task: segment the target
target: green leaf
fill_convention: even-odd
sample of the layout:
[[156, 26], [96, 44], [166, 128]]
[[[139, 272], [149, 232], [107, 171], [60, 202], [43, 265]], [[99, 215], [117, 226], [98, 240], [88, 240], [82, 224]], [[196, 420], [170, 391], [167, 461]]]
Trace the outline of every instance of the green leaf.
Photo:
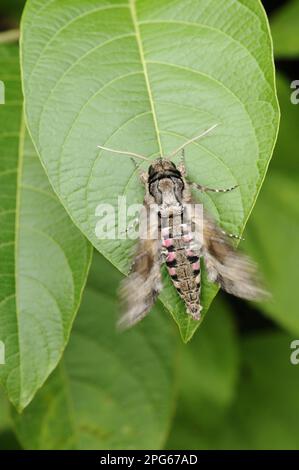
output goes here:
[[97, 274], [102, 268], [105, 272], [106, 282], [111, 278], [111, 287], [120, 276], [105, 260], [95, 257], [91, 275], [92, 281], [86, 290], [70, 341], [61, 364], [22, 415], [13, 414], [19, 440], [26, 449], [150, 449], [162, 447], [168, 430], [173, 411], [174, 401], [176, 393], [174, 381], [177, 356], [177, 341], [172, 326], [163, 309], [155, 307], [154, 312], [139, 325], [127, 332], [120, 334], [115, 331], [115, 324], [117, 309], [115, 298], [102, 284], [102, 275], [98, 280], [98, 292], [93, 287]]
[[270, 175], [272, 169], [278, 170], [282, 174], [297, 181], [298, 181], [298, 164], [296, 156], [298, 152], [298, 139], [297, 137], [299, 125], [299, 105], [294, 105], [291, 101], [291, 94], [294, 90], [290, 88], [290, 81], [281, 74], [277, 74], [276, 78], [277, 90], [281, 114], [281, 119], [278, 137], [274, 152], [273, 158], [271, 162]]
[[11, 421], [9, 410], [9, 403], [2, 390], [0, 388], [0, 450], [16, 450], [20, 448], [20, 447], [16, 439], [12, 430]]
[[264, 312], [285, 328], [294, 333], [299, 334], [298, 300], [297, 295], [297, 280], [299, 276], [299, 267], [297, 262], [299, 255], [299, 242], [298, 238], [299, 224], [299, 211], [297, 202], [299, 198], [297, 162], [296, 156], [298, 152], [298, 142], [299, 108], [291, 104], [289, 96], [290, 91], [287, 82], [282, 76], [278, 76], [278, 93], [282, 116], [281, 125], [273, 160], [270, 171], [251, 219], [248, 225], [245, 236], [245, 246], [258, 263], [263, 273], [273, 297], [272, 301], [259, 304]]
[[[298, 366], [291, 364], [290, 359], [291, 352], [290, 345], [293, 338], [283, 333], [277, 332], [256, 335], [243, 339], [241, 345], [241, 372], [238, 385], [235, 392], [235, 400], [231, 405], [225, 419], [219, 422], [215, 421], [212, 426], [202, 425], [201, 419], [197, 416], [195, 422], [190, 421], [188, 415], [182, 420], [170, 444], [171, 448], [220, 450], [225, 449], [248, 449], [252, 450], [271, 449], [275, 450], [286, 449], [299, 449], [298, 426], [298, 415], [299, 411], [298, 396], [299, 379]], [[210, 412], [213, 416], [213, 408]]]
[[254, 214], [246, 232], [246, 249], [258, 262], [273, 298], [267, 302], [263, 302], [260, 306], [264, 312], [285, 328], [294, 333], [299, 334], [298, 299], [297, 293], [299, 273], [298, 259], [299, 255], [299, 243], [298, 239], [299, 225], [299, 211], [298, 202], [299, 196], [298, 183], [294, 183], [291, 179], [273, 171], [264, 186], [261, 196], [255, 209]]
[[298, 366], [291, 364], [290, 359], [291, 352], [290, 345], [294, 338], [282, 333], [271, 333], [266, 335], [262, 334], [245, 340], [243, 346], [243, 371], [235, 405], [232, 407], [229, 418], [224, 426], [215, 431], [212, 443], [212, 448], [221, 449], [252, 449], [256, 450], [271, 449], [277, 450], [284, 449], [299, 449], [298, 424], [298, 415], [299, 411], [298, 396], [299, 379]]
[[[144, 191], [139, 181], [138, 172], [130, 159], [99, 150], [96, 145], [104, 145], [117, 149], [134, 151], [149, 156], [166, 155], [183, 142], [214, 124], [220, 124], [209, 136], [189, 146], [186, 153], [187, 169], [194, 181], [216, 187], [227, 187], [238, 183], [240, 188], [227, 195], [203, 195], [201, 200], [229, 232], [241, 233], [248, 218], [265, 175], [277, 133], [279, 114], [275, 91], [271, 40], [266, 16], [259, 2], [252, 0], [173, 1], [147, 0], [129, 0], [117, 3], [112, 0], [75, 0], [71, 2], [29, 0], [23, 17], [22, 34], [22, 65], [27, 117], [31, 134], [53, 186], [73, 220], [98, 250], [120, 270], [126, 274], [131, 263], [132, 240], [98, 240], [94, 230], [99, 219], [95, 214], [98, 204], [110, 203], [117, 210], [118, 195], [126, 195], [128, 205], [142, 202]], [[185, 309], [167, 278], [165, 290], [161, 298], [178, 323], [184, 340], [189, 340], [199, 324], [186, 315]], [[204, 279], [203, 286], [204, 314], [216, 291]], [[147, 165], [143, 162], [140, 166], [145, 169]]]
[[239, 351], [236, 334], [231, 315], [223, 300], [217, 298], [211, 308], [209, 315], [200, 331], [188, 345], [184, 345], [181, 350], [181, 362], [179, 382], [180, 386], [179, 398], [176, 415], [167, 444], [168, 449], [198, 449], [205, 448], [205, 440], [224, 420], [231, 404], [234, 400], [239, 369]]
[[9, 406], [8, 401], [5, 396], [3, 391], [0, 388], [0, 436], [3, 431], [10, 426], [10, 421]]
[[22, 450], [22, 449], [14, 434], [10, 429], [7, 429], [0, 433], [0, 450]]
[[299, 54], [299, 37], [298, 33], [299, 27], [299, 0], [290, 0], [271, 17], [271, 30], [273, 39], [275, 56], [278, 58], [296, 58]]
[[6, 93], [5, 105], [0, 108], [0, 144], [1, 148], [0, 173], [0, 339], [5, 344], [6, 364], [0, 366], [0, 380], [13, 404], [21, 411], [30, 402], [35, 394], [58, 363], [68, 339], [73, 320], [79, 305], [90, 262], [91, 252], [90, 246], [82, 235], [75, 227], [50, 187], [22, 120], [22, 99], [18, 60], [18, 47], [13, 45], [0, 47], [0, 67], [4, 72], [1, 77], [5, 83]]

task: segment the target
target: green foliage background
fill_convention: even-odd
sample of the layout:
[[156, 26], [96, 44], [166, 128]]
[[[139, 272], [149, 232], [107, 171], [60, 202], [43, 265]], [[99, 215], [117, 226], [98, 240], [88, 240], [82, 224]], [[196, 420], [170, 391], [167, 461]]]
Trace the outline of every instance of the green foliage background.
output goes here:
[[[130, 246], [100, 244], [93, 238], [92, 201], [113, 202], [122, 189], [132, 203], [142, 199], [142, 190], [134, 177], [126, 183], [132, 172], [129, 160], [117, 161], [119, 173], [110, 173], [112, 161], [107, 155], [102, 167], [97, 167], [85, 205], [81, 207], [82, 194], [77, 191], [76, 182], [80, 181], [82, 156], [86, 165], [93, 148], [105, 138], [105, 125], [108, 130], [119, 125], [114, 114], [108, 119], [98, 117], [100, 103], [95, 103], [81, 120], [72, 95], [78, 96], [83, 86], [97, 89], [101, 80], [94, 57], [83, 70], [77, 69], [58, 86], [54, 68], [76, 62], [77, 54], [98, 41], [95, 16], [86, 18], [87, 42], [66, 33], [60, 45], [54, 37], [42, 60], [38, 59], [39, 48], [51, 37], [51, 16], [55, 17], [55, 7], [49, 11], [42, 24], [35, 24], [29, 13], [42, 7], [41, 0], [29, 0], [24, 23], [22, 66], [26, 104], [26, 121], [21, 110], [23, 105], [17, 43], [8, 43], [4, 32], [0, 34], [0, 79], [6, 83], [6, 103], [0, 111], [0, 339], [5, 338], [8, 363], [0, 368], [0, 449], [150, 449], [299, 449], [297, 427], [298, 415], [299, 366], [290, 364], [290, 342], [299, 337], [299, 321], [296, 290], [299, 273], [298, 144], [299, 105], [290, 104], [290, 79], [277, 67], [276, 85], [281, 114], [279, 136], [265, 181], [261, 188], [275, 138], [278, 116], [273, 84], [271, 57], [266, 20], [258, 1], [229, 1], [232, 12], [240, 14], [234, 21], [243, 21], [243, 6], [252, 19], [259, 48], [245, 34], [231, 45], [223, 29], [224, 70], [211, 60], [211, 68], [228, 82], [229, 94], [241, 95], [240, 109], [245, 107], [256, 131], [258, 148], [252, 139], [248, 122], [233, 99], [208, 87], [202, 77], [191, 78], [190, 71], [179, 70], [175, 76], [167, 72], [164, 77], [166, 85], [184, 100], [186, 83], [192, 88], [200, 85], [193, 98], [206, 99], [222, 116], [230, 131], [240, 121], [234, 140], [224, 130], [220, 140], [212, 139], [205, 148], [195, 147], [188, 155], [191, 174], [201, 182], [219, 186], [219, 168], [205, 152], [222, 153], [228, 166], [223, 168], [221, 186], [229, 186], [234, 178], [240, 183], [240, 192], [223, 199], [206, 198], [203, 202], [230, 232], [240, 233], [247, 219], [244, 248], [258, 263], [273, 295], [273, 300], [252, 306], [219, 293], [196, 334], [197, 325], [188, 322], [173, 290], [167, 283], [161, 301], [141, 324], [123, 335], [115, 334], [114, 326], [118, 308], [117, 287], [130, 262]], [[168, 151], [180, 144], [185, 135], [194, 135], [200, 125], [208, 127], [210, 117], [194, 109], [191, 115], [189, 102], [176, 109], [169, 92], [167, 107], [159, 109], [161, 144]], [[299, 60], [298, 20], [299, 1], [292, 0], [270, 17], [276, 57]], [[172, 48], [173, 35], [181, 37], [182, 58], [175, 50], [172, 59], [179, 61], [187, 57], [189, 31], [186, 25], [165, 30], [165, 44], [160, 44], [159, 29], [143, 30], [148, 56], [155, 56], [152, 73], [161, 74], [158, 65]], [[108, 145], [154, 154], [158, 143], [151, 139], [146, 97], [143, 108], [133, 111], [143, 115], [139, 127], [131, 127]], [[0, 2], [1, 30], [17, 28], [25, 1]], [[138, 102], [134, 93], [144, 93], [141, 84], [134, 77], [131, 96], [124, 98], [119, 87], [113, 90], [114, 109], [124, 109]], [[103, 33], [108, 41], [112, 24], [130, 37], [124, 17], [106, 17]], [[75, 117], [78, 123], [68, 146], [59, 144], [68, 121]], [[140, 14], [155, 20], [154, 11], [161, 2], [141, 1]], [[59, 22], [71, 21], [73, 6], [66, 0], [60, 2]], [[123, 63], [123, 72], [129, 75], [140, 66], [134, 51]], [[210, 56], [217, 53], [212, 29], [203, 37]], [[205, 283], [204, 303], [206, 312], [217, 290]], [[156, 105], [167, 94], [167, 87], [156, 85], [153, 98]], [[268, 104], [257, 109], [249, 105], [254, 93]], [[174, 317], [184, 341], [192, 340], [184, 345], [169, 312]], [[62, 114], [58, 105], [61, 99], [68, 103]], [[88, 0], [82, 3], [92, 10], [95, 2]], [[41, 120], [40, 113], [45, 100], [48, 105]], [[212, 4], [210, 10], [201, 13], [213, 19]], [[242, 57], [239, 40], [247, 45]], [[179, 8], [178, 13], [182, 19], [187, 12]], [[75, 174], [69, 178], [70, 161]], [[108, 75], [113, 72], [113, 65], [106, 68]], [[123, 40], [123, 47], [129, 50], [131, 46]], [[96, 59], [105, 64], [104, 54]], [[64, 163], [56, 170], [59, 157]], [[232, 64], [224, 62], [231, 54]], [[244, 59], [245, 68], [236, 64]], [[131, 135], [136, 137], [133, 149]], [[92, 244], [96, 247], [92, 260]]]

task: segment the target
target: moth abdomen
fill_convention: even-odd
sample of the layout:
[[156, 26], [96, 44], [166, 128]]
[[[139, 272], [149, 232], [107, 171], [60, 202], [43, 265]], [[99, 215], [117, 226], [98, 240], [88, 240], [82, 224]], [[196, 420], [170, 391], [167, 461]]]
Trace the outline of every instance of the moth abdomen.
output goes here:
[[178, 263], [176, 253], [175, 251], [170, 251], [172, 252], [169, 252], [166, 259], [166, 263], [167, 267], [171, 268], [176, 267]]
[[185, 303], [187, 312], [195, 319], [199, 320], [201, 307], [200, 304], [200, 266], [199, 257], [190, 246], [193, 241], [192, 233], [186, 233], [185, 228], [181, 237], [175, 238], [171, 238], [172, 234], [170, 230], [167, 233], [167, 237], [162, 241], [162, 245], [167, 249], [166, 264], [168, 272], [177, 291], [180, 296]]
[[199, 257], [194, 254], [189, 254], [187, 255], [188, 257], [188, 261], [189, 259], [190, 263], [194, 264], [199, 262]]

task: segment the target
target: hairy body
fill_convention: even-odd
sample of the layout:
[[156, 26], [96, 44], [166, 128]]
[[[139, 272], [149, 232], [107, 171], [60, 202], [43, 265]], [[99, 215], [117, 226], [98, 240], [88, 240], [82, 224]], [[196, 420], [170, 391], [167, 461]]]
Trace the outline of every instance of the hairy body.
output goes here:
[[[195, 320], [199, 320], [202, 307], [200, 303], [201, 282], [200, 259], [203, 258], [210, 281], [218, 283], [224, 290], [240, 297], [253, 300], [262, 298], [266, 293], [260, 288], [255, 275], [255, 266], [247, 257], [235, 250], [228, 237], [217, 225], [212, 219], [203, 212], [199, 214], [190, 212], [191, 198], [191, 183], [187, 182], [185, 167], [183, 161], [178, 167], [170, 160], [160, 158], [151, 164], [147, 173], [141, 173], [141, 180], [145, 187], [144, 205], [146, 209], [145, 216], [144, 232], [140, 238], [136, 252], [136, 259], [133, 265], [131, 274], [122, 284], [121, 294], [125, 305], [123, 314], [119, 322], [120, 328], [126, 328], [134, 324], [146, 315], [154, 303], [162, 287], [160, 270], [161, 264], [166, 263], [169, 275], [178, 293], [185, 304], [187, 314], [191, 315]], [[153, 227], [153, 223], [149, 224], [149, 213], [152, 206], [158, 207], [157, 226]], [[226, 192], [235, 188], [230, 188], [226, 190], [214, 190], [197, 185], [197, 189], [204, 191]]]
[[[123, 303], [123, 312], [118, 324], [120, 328], [127, 328], [138, 322], [149, 312], [162, 288], [161, 273], [161, 264], [166, 263], [169, 275], [178, 293], [185, 304], [187, 314], [199, 321], [202, 308], [200, 301], [201, 287], [201, 277], [200, 262], [203, 258], [209, 280], [216, 283], [224, 290], [233, 295], [250, 300], [258, 300], [268, 296], [267, 292], [261, 288], [257, 278], [255, 265], [250, 259], [235, 249], [229, 238], [241, 238], [238, 236], [225, 233], [205, 211], [192, 211], [191, 187], [203, 192], [209, 191], [223, 193], [234, 190], [236, 186], [225, 189], [214, 189], [188, 181], [184, 161], [184, 147], [207, 135], [216, 128], [216, 124], [186, 142], [172, 152], [169, 158], [159, 158], [150, 164], [148, 170], [140, 175], [145, 188], [144, 209], [140, 217], [140, 238], [136, 249], [135, 258], [130, 275], [123, 282], [121, 288], [121, 296]], [[146, 156], [130, 152], [110, 149], [106, 147], [98, 146], [103, 150], [143, 160], [150, 161]], [[177, 167], [170, 159], [182, 150], [182, 161]], [[157, 216], [152, 220], [151, 213], [153, 206]]]

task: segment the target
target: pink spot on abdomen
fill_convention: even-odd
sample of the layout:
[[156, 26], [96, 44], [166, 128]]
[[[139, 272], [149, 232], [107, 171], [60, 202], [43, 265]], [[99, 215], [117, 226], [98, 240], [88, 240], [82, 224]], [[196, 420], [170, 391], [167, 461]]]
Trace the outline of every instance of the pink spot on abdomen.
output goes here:
[[176, 258], [176, 253], [174, 252], [170, 252], [167, 256], [167, 262], [171, 262], [175, 260]]
[[172, 267], [173, 268], [168, 268], [168, 272], [170, 276], [175, 276], [176, 274], [176, 269]]
[[193, 263], [192, 266], [192, 267], [194, 271], [198, 271], [200, 268], [199, 262], [195, 262], [197, 263]]
[[173, 240], [171, 239], [165, 239], [164, 241], [163, 239], [162, 245], [167, 248], [173, 245]]

